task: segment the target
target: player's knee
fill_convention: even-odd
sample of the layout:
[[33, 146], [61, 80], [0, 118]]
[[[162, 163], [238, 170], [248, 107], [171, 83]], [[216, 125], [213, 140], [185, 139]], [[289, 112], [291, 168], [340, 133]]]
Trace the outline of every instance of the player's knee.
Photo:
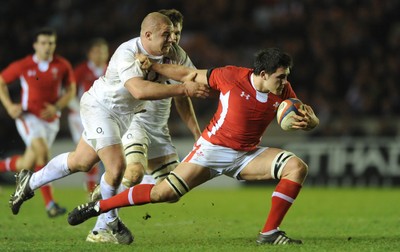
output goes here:
[[88, 159], [82, 158], [83, 157], [76, 154], [78, 153], [74, 152], [70, 152], [68, 156], [68, 166], [69, 170], [73, 173], [78, 172], [86, 172], [90, 171], [95, 164], [94, 161]]
[[123, 176], [123, 171], [121, 171], [118, 169], [106, 169], [105, 174], [105, 175], [107, 178], [107, 182], [112, 186], [117, 188], [120, 184], [122, 180]]
[[273, 161], [271, 165], [271, 177], [275, 179], [287, 178], [289, 177], [294, 180], [302, 182], [305, 178], [308, 172], [308, 167], [306, 163], [294, 154], [290, 152], [286, 151], [282, 151], [277, 154]]
[[35, 155], [34, 153], [35, 164], [38, 165], [44, 165], [48, 163], [49, 161], [49, 153], [47, 149], [47, 148], [39, 150], [34, 150]]
[[288, 171], [295, 174], [300, 178], [304, 178], [307, 176], [308, 170], [308, 165], [302, 160], [296, 156], [296, 157], [293, 158], [288, 162], [287, 167]]
[[169, 186], [165, 187], [157, 185], [155, 186], [154, 186], [150, 194], [151, 202], [154, 203], [168, 202], [170, 203], [179, 201], [180, 198]]
[[128, 164], [126, 169], [125, 172], [123, 182], [124, 180], [124, 186], [129, 187], [131, 187], [141, 182], [144, 176], [144, 168], [142, 164], [140, 163], [130, 163], [132, 164]]

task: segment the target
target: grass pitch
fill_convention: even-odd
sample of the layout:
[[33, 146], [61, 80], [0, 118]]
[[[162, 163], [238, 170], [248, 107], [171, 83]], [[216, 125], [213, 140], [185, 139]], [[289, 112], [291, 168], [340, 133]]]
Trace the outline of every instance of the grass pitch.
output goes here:
[[[317, 251], [400, 251], [400, 189], [378, 188], [318, 188], [305, 186], [281, 225], [281, 229], [287, 232], [288, 236], [303, 240], [304, 245], [266, 246], [258, 246], [255, 240], [265, 221], [270, 205], [270, 198], [274, 187], [248, 187], [212, 189], [204, 188], [195, 189], [173, 205], [167, 203], [124, 208], [120, 210], [120, 215], [125, 224], [129, 227], [135, 236], [135, 242], [130, 245], [96, 244], [85, 242], [86, 236], [95, 223], [95, 219], [91, 219], [81, 225], [73, 227], [68, 225], [65, 216], [49, 219], [45, 213], [40, 192], [36, 191], [36, 196], [24, 204], [17, 216], [13, 216], [8, 206], [8, 200], [13, 188], [3, 186], [0, 190], [0, 251], [164, 251]], [[87, 195], [82, 189], [56, 188], [55, 195], [59, 202], [70, 210], [77, 205], [87, 201]]]

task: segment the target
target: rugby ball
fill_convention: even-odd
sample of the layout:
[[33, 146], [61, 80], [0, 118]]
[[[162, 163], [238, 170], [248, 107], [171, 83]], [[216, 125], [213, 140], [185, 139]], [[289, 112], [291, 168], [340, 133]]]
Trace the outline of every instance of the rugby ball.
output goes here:
[[296, 130], [291, 128], [292, 122], [294, 121], [293, 116], [294, 115], [300, 115], [300, 113], [297, 109], [302, 108], [303, 104], [299, 99], [295, 98], [290, 98], [283, 101], [282, 101], [277, 110], [277, 114], [276, 115], [277, 121], [281, 128], [286, 131], [294, 130]]

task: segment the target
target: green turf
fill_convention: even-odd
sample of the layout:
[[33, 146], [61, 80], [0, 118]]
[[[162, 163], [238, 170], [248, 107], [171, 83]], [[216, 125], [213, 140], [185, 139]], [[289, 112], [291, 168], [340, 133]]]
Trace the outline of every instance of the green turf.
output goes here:
[[[400, 251], [400, 189], [330, 188], [321, 188], [305, 187], [281, 225], [281, 229], [286, 231], [289, 236], [303, 240], [304, 246], [258, 246], [255, 242], [257, 234], [263, 225], [270, 205], [270, 197], [273, 187], [244, 187], [228, 189], [195, 189], [177, 203], [140, 206], [121, 209], [120, 216], [135, 235], [135, 242], [130, 245], [94, 244], [85, 242], [85, 237], [96, 221], [92, 219], [76, 227], [69, 226], [65, 216], [50, 220], [45, 213], [39, 191], [35, 197], [23, 205], [18, 216], [13, 216], [8, 206], [8, 198], [13, 188], [3, 187], [0, 191], [0, 251], [231, 251], [383, 251]], [[55, 193], [61, 204], [67, 206], [69, 210], [77, 205], [86, 201], [86, 194], [80, 189], [59, 188]]]

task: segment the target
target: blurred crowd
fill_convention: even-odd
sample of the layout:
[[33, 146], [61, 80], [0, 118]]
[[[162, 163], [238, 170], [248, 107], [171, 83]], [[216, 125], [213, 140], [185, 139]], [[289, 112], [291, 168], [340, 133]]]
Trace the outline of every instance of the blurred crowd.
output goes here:
[[[32, 52], [32, 31], [38, 27], [49, 26], [56, 28], [58, 35], [57, 52], [76, 64], [85, 59], [83, 44], [94, 37], [105, 37], [110, 44], [111, 53], [121, 43], [139, 34], [141, 20], [147, 13], [161, 9], [176, 8], [184, 14], [184, 21], [181, 45], [188, 53], [197, 68], [207, 68], [231, 64], [251, 67], [253, 55], [261, 48], [270, 47], [279, 47], [290, 53], [294, 59], [294, 66], [289, 78], [300, 99], [314, 107], [321, 120], [321, 125], [314, 135], [322, 136], [365, 135], [391, 136], [398, 133], [398, 118], [400, 114], [400, 89], [398, 85], [400, 70], [400, 1], [396, 0], [343, 0], [339, 1], [329, 0], [215, 0], [211, 1], [203, 0], [144, 0], [140, 1], [124, 0], [105, 0], [91, 1], [69, 0], [2, 1], [0, 11], [1, 18], [0, 27], [0, 69], [4, 68], [12, 61]], [[201, 126], [206, 125], [216, 104], [212, 102], [194, 100], [194, 104]], [[182, 134], [183, 124], [178, 120], [171, 123], [173, 133]], [[0, 117], [7, 117], [3, 110]]]

